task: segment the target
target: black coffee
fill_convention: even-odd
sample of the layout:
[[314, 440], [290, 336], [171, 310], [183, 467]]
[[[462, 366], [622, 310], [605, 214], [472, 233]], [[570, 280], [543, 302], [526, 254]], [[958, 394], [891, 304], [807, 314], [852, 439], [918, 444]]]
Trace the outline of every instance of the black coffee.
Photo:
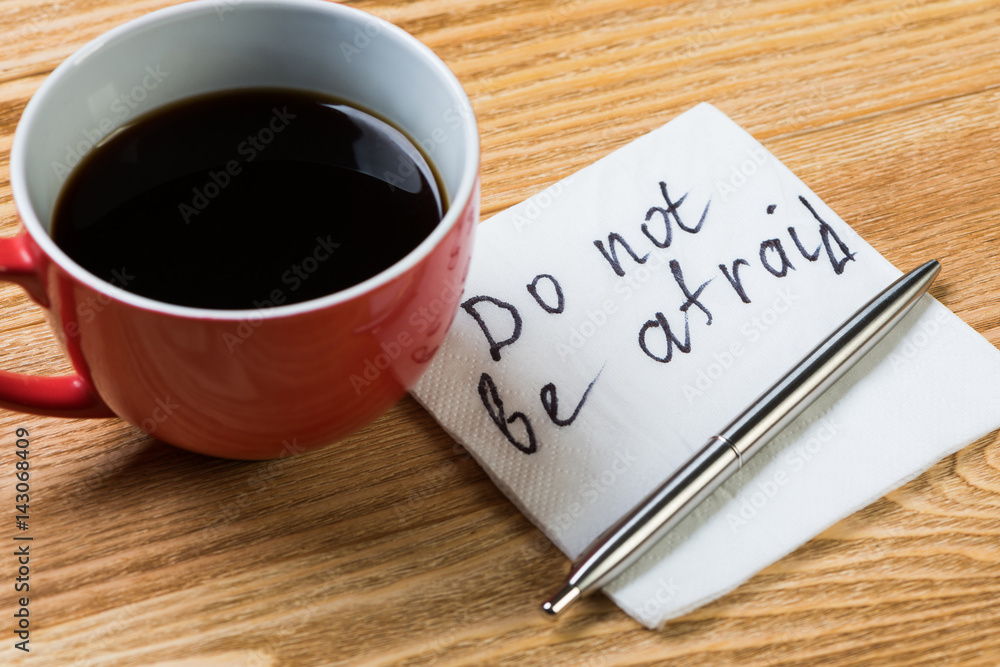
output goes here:
[[427, 161], [402, 133], [378, 118], [337, 101], [288, 90], [256, 89], [220, 93], [189, 99], [154, 112], [113, 134], [87, 154], [69, 177], [56, 203], [51, 234], [56, 242], [71, 258], [95, 275], [135, 293], [164, 302], [203, 308], [240, 309], [300, 302], [326, 295], [359, 283], [395, 263], [425, 239], [441, 219], [446, 205]]

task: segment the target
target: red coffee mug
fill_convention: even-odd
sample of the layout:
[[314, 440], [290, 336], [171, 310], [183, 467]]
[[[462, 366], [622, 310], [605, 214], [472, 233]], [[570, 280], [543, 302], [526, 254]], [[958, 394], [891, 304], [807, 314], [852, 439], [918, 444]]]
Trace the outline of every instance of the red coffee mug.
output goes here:
[[[158, 11], [116, 28], [82, 48], [54, 71], [29, 102], [17, 127], [10, 159], [11, 184], [22, 225], [17, 237], [0, 239], [0, 278], [20, 284], [43, 309], [77, 372], [69, 377], [41, 377], [0, 371], [0, 407], [65, 418], [119, 416], [161, 440], [197, 452], [239, 459], [273, 458], [317, 448], [344, 437], [388, 409], [418, 379], [439, 346], [455, 314], [467, 271], [479, 209], [479, 132], [467, 97], [452, 72], [426, 47], [396, 26], [358, 10], [317, 0], [244, 0], [238, 4], [202, 0]], [[142, 114], [179, 99], [225, 89], [263, 86], [299, 89], [332, 95], [386, 116], [418, 142], [439, 171], [450, 205], [446, 215], [428, 238], [395, 265], [354, 287], [308, 302], [249, 310], [211, 310], [167, 304], [133, 294], [84, 270], [54, 244], [48, 233], [54, 203], [67, 174], [100, 139]], [[280, 286], [275, 286], [273, 301], [282, 301]]]

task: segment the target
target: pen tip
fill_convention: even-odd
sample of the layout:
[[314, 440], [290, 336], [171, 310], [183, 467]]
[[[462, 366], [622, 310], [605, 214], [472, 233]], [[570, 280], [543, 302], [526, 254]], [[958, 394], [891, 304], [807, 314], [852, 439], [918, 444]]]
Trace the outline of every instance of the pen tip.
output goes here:
[[554, 616], [558, 614], [581, 595], [581, 590], [577, 587], [567, 583], [560, 591], [542, 605], [542, 609], [547, 615]]

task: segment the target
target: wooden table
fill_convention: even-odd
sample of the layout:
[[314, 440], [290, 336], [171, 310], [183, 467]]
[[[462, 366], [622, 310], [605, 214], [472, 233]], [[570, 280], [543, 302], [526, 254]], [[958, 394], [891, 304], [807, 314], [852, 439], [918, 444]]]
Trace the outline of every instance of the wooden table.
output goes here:
[[[0, 662], [4, 664], [69, 665], [567, 664], [593, 666], [625, 664], [1000, 664], [1000, 439], [995, 432], [827, 531], [726, 596], [651, 633], [597, 594], [555, 624], [540, 618], [534, 608], [566, 571], [567, 561], [504, 497], [477, 466], [409, 397], [364, 431], [323, 451], [271, 463], [214, 460], [164, 445], [119, 420], [69, 421], [0, 412], [0, 493], [5, 515], [0, 540], [13, 545], [15, 428], [30, 430], [33, 464], [30, 655], [13, 648], [15, 559], [9, 545], [0, 554]], [[810, 0], [641, 2], [634, 0], [418, 0], [410, 3], [354, 2], [403, 26], [436, 50], [466, 85], [482, 127], [484, 219], [599, 158], [701, 101], [711, 101], [759, 139], [899, 268], [936, 256], [946, 267], [932, 293], [997, 346], [1000, 337], [1000, 7], [995, 0]], [[12, 134], [24, 105], [49, 72], [79, 46], [113, 26], [167, 4], [169, 0], [0, 1], [0, 223], [8, 236], [17, 226], [7, 175]], [[15, 286], [0, 287], [2, 368], [59, 374], [70, 370], [36, 308]]]

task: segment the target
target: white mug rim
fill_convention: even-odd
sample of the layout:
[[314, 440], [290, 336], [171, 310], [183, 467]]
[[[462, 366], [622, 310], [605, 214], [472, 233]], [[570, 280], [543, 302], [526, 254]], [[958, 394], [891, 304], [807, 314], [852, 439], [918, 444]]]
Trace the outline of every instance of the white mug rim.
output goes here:
[[[82, 267], [57, 246], [42, 223], [28, 192], [26, 165], [29, 147], [25, 145], [36, 115], [51, 91], [72, 75], [75, 62], [91, 51], [155, 23], [186, 14], [215, 10], [218, 0], [195, 0], [154, 11], [115, 27], [87, 43], [59, 64], [31, 97], [23, 112], [14, 135], [10, 156], [10, 180], [15, 207], [24, 228], [52, 261], [78, 281], [97, 291], [136, 308], [186, 318], [237, 321], [281, 318], [325, 309], [372, 292], [409, 271], [424, 260], [460, 221], [474, 195], [479, 170], [480, 150], [478, 126], [471, 112], [462, 127], [467, 157], [458, 186], [451, 195], [448, 211], [428, 237], [401, 259], [382, 271], [357, 284], [325, 296], [302, 302], [263, 308], [231, 309], [202, 308], [168, 303], [130, 292], [99, 278]], [[239, 5], [292, 9], [301, 8], [318, 9], [379, 23], [380, 29], [391, 33], [411, 47], [447, 86], [455, 100], [471, 108], [467, 95], [454, 73], [430, 48], [399, 27], [381, 18], [358, 9], [322, 0], [243, 0]]]

